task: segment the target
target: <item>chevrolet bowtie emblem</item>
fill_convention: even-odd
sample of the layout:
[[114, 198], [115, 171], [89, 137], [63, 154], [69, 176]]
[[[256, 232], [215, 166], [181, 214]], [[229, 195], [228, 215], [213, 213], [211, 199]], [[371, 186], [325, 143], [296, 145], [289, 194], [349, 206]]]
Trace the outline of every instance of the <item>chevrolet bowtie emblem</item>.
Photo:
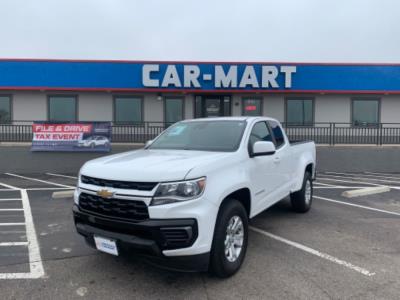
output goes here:
[[114, 194], [114, 193], [105, 189], [104, 189], [97, 191], [97, 195], [103, 198], [111, 198]]

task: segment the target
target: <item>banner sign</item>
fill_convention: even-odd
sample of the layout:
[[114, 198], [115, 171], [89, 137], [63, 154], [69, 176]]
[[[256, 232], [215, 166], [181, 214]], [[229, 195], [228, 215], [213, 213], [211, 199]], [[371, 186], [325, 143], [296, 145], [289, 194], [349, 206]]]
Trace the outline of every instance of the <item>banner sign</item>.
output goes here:
[[96, 152], [107, 152], [111, 151], [111, 122], [91, 122], [63, 123], [41, 122], [35, 122], [32, 126], [33, 137], [31, 151], [73, 151]]
[[400, 64], [355, 64], [299, 63], [194, 62], [159, 62], [127, 61], [85, 61], [41, 60], [15, 60], [0, 59], [0, 90], [50, 90], [87, 91], [166, 92], [179, 92], [202, 93], [206, 92], [235, 93], [251, 92], [294, 93], [304, 92], [315, 93], [400, 93]]

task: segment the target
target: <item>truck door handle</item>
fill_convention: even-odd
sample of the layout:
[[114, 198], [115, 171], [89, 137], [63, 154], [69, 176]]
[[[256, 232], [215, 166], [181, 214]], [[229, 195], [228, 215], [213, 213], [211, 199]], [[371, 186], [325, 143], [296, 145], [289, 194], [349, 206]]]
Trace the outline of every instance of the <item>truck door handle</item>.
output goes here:
[[281, 160], [281, 158], [279, 157], [275, 157], [273, 161], [274, 161], [275, 164], [279, 164]]

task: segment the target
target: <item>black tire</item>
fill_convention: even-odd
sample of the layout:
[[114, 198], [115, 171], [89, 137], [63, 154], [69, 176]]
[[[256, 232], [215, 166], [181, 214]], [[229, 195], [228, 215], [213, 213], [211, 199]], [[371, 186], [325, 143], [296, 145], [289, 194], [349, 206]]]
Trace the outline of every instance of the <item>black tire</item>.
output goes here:
[[[290, 195], [291, 204], [294, 211], [301, 213], [304, 213], [310, 210], [312, 204], [313, 194], [313, 186], [312, 177], [310, 173], [305, 171], [302, 187], [300, 190], [295, 192]], [[311, 193], [309, 199], [306, 195], [306, 187], [308, 183], [311, 189]]]
[[[221, 206], [218, 215], [215, 228], [210, 258], [210, 272], [221, 278], [225, 278], [231, 276], [239, 270], [246, 254], [248, 239], [248, 216], [246, 211], [242, 204], [238, 200], [232, 199], [226, 199], [224, 203]], [[239, 217], [242, 222], [243, 228], [243, 241], [241, 250], [235, 261], [229, 261], [225, 253], [225, 245], [229, 222], [235, 217]]]

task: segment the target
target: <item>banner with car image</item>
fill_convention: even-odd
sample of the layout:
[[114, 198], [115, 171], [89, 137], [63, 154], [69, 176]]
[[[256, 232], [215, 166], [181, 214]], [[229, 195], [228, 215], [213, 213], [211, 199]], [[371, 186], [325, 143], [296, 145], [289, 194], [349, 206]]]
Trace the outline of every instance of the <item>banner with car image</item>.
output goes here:
[[111, 122], [81, 122], [67, 123], [45, 122], [35, 122], [32, 126], [32, 131], [33, 135], [31, 151], [69, 151], [92, 152], [107, 152], [111, 151]]

